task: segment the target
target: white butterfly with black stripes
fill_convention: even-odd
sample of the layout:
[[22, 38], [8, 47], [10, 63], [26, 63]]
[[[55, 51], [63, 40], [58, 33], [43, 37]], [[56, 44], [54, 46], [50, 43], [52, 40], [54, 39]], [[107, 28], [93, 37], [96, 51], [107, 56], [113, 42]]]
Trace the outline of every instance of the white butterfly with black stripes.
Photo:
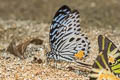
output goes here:
[[50, 44], [51, 50], [47, 55], [48, 58], [51, 58], [57, 60], [62, 60], [72, 62], [76, 62], [74, 61], [78, 58], [81, 59], [86, 56], [87, 56], [89, 52], [89, 48], [90, 42], [89, 42], [87, 37], [83, 34], [81, 32], [80, 25], [79, 12], [76, 10], [71, 11], [71, 9], [67, 6], [65, 5], [61, 7], [56, 13], [53, 19], [52, 23], [50, 27], [50, 35], [49, 33], [50, 40]]

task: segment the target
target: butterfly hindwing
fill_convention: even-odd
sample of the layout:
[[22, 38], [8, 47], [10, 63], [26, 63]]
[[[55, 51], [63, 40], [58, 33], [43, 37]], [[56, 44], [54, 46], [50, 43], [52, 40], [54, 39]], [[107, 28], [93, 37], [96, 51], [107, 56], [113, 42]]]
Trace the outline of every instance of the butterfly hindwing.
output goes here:
[[[92, 71], [90, 75], [93, 75], [91, 76], [90, 76], [90, 80], [99, 80], [98, 78], [99, 78], [103, 70], [104, 69], [109, 70], [108, 63], [107, 56], [105, 56], [104, 57], [103, 52], [100, 52], [95, 61], [94, 62], [93, 66], [92, 67]], [[103, 80], [101, 78], [100, 80]], [[97, 75], [97, 76], [96, 77], [96, 75]]]
[[[86, 47], [86, 46], [90, 46], [88, 44], [89, 42], [85, 36], [83, 35], [85, 34], [81, 34], [80, 31], [80, 23], [79, 19], [80, 21], [79, 16], [79, 12], [76, 10], [74, 10], [74, 11], [70, 13], [68, 18], [67, 18], [65, 22], [66, 26], [65, 31], [64, 29], [65, 33], [65, 34], [60, 37], [61, 38], [61, 42], [59, 47], [58, 47], [61, 51], [65, 52], [63, 51], [69, 51], [67, 52], [71, 51], [72, 48], [72, 50], [75, 49], [76, 49], [76, 51], [74, 50], [75, 52], [72, 53], [78, 52], [77, 51], [78, 51], [77, 48], [78, 50], [78, 46], [82, 48]], [[87, 51], [88, 47], [87, 49], [85, 48], [85, 51]]]

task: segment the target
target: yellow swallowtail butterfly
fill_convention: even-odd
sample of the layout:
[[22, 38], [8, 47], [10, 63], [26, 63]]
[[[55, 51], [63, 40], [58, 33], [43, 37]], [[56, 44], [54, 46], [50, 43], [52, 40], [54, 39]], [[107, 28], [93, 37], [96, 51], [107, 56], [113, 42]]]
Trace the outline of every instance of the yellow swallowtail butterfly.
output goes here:
[[92, 67], [93, 67], [92, 71], [94, 72], [91, 74], [90, 75], [91, 78], [89, 79], [93, 80], [97, 80], [95, 79], [100, 80], [120, 80], [119, 75], [120, 77], [120, 52], [117, 48], [113, 43], [113, 42], [106, 37], [101, 35], [99, 35], [98, 38], [99, 51], [100, 53], [96, 59]]

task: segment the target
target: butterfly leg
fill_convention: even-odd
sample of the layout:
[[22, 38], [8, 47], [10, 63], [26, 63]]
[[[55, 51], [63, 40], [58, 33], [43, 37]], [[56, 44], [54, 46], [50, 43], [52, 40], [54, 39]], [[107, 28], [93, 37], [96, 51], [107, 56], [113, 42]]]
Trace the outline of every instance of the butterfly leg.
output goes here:
[[67, 64], [65, 61], [65, 63], [62, 61], [58, 60], [54, 60], [54, 67], [61, 70], [65, 70], [66, 66], [69, 64], [71, 64], [67, 62]]
[[57, 62], [58, 61], [54, 60], [54, 67], [57, 68]]

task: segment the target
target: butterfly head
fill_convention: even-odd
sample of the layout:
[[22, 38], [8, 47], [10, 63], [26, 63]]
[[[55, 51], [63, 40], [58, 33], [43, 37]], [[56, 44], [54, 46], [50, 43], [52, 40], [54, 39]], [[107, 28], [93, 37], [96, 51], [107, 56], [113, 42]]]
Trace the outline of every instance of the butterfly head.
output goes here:
[[55, 57], [54, 56], [52, 51], [51, 51], [46, 54], [46, 55], [48, 59]]

